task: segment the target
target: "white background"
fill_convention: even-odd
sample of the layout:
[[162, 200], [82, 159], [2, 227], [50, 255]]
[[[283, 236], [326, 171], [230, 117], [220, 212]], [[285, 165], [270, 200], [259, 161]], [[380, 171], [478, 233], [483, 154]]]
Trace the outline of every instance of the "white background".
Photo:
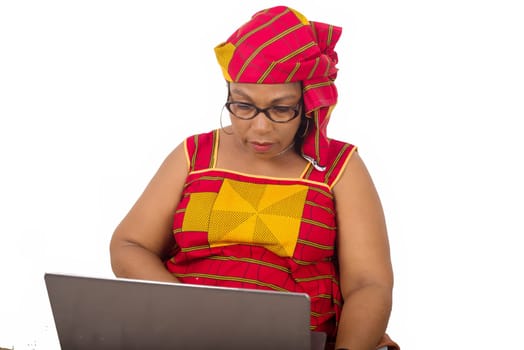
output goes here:
[[[291, 1], [286, 2], [314, 20], [340, 25], [345, 29], [337, 49], [340, 58], [338, 83], [340, 99], [328, 130], [332, 137], [355, 143], [371, 172], [382, 199], [388, 223], [396, 281], [394, 306], [388, 332], [404, 349], [500, 349], [521, 348], [524, 285], [522, 247], [524, 186], [522, 123], [524, 115], [524, 11], [520, 1], [501, 0]], [[227, 92], [212, 49], [257, 10], [280, 3], [271, 1], [65, 1], [0, 1], [0, 346], [18, 349], [59, 349], [43, 279], [44, 272], [62, 272], [112, 277], [107, 246], [113, 231], [169, 151], [186, 136], [219, 127], [219, 114]]]

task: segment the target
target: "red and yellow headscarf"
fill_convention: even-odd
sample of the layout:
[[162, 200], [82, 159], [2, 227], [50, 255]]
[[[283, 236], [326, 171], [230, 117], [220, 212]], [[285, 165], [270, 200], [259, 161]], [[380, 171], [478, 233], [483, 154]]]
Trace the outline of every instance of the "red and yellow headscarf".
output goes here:
[[325, 165], [329, 144], [326, 130], [331, 112], [337, 101], [338, 94], [334, 82], [338, 70], [336, 66], [338, 59], [334, 48], [340, 37], [342, 29], [336, 26], [310, 21], [297, 11], [286, 6], [278, 6], [255, 13], [250, 20], [233, 33], [226, 41], [215, 47], [216, 56], [226, 80], [230, 82], [270, 84], [275, 83], [302, 82], [305, 113], [310, 120], [308, 132], [305, 137], [302, 148], [302, 154], [321, 170]]

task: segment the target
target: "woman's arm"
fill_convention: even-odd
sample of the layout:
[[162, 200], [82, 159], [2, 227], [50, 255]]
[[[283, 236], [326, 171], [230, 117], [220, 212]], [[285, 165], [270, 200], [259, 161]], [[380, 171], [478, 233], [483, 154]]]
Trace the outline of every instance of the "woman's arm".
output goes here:
[[172, 224], [173, 216], [180, 199], [188, 169], [183, 143], [181, 144], [166, 158], [140, 197], [113, 233], [110, 245], [111, 264], [113, 271], [117, 277], [172, 282], [177, 282], [176, 278], [166, 269], [163, 263], [173, 246], [174, 242], [172, 235]]
[[356, 151], [349, 160], [346, 170], [334, 188], [338, 225], [338, 239], [337, 243], [341, 290], [344, 301], [336, 342], [336, 348], [348, 348], [352, 350], [369, 350], [374, 349], [385, 332], [389, 318], [392, 304], [393, 277], [386, 226], [382, 206], [374, 185], [365, 165]]

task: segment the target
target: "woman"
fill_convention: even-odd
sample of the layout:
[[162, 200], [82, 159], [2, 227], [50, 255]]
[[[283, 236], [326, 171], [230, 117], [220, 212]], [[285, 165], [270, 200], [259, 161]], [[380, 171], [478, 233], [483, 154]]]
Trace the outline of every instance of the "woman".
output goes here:
[[111, 243], [111, 258], [113, 270], [118, 277], [233, 287], [264, 289], [308, 293], [311, 299], [311, 329], [328, 333], [329, 348], [354, 349], [399, 348], [385, 333], [391, 309], [393, 280], [385, 222], [379, 198], [366, 168], [353, 145], [327, 138], [326, 126], [338, 96], [335, 85], [337, 56], [334, 50], [342, 28], [308, 20], [300, 13], [287, 7], [279, 6], [258, 12], [214, 50], [226, 81], [229, 95], [225, 107], [231, 117], [231, 126], [189, 137], [168, 156], [139, 199], [115, 231]]

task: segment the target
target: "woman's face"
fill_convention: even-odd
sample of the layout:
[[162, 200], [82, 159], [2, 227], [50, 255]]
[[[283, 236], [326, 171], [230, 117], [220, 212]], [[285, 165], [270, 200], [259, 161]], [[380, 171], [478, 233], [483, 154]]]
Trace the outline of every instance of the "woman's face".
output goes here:
[[[294, 108], [298, 106], [299, 109], [297, 117], [285, 123], [277, 123], [272, 121], [263, 113], [259, 113], [252, 119], [246, 120], [240, 119], [232, 115], [230, 116], [232, 125], [233, 132], [242, 147], [247, 151], [258, 157], [269, 159], [278, 155], [293, 143], [301, 121], [302, 108], [301, 104], [302, 90], [301, 83], [268, 84], [229, 83], [230, 94], [229, 102], [240, 102], [250, 104], [262, 109], [273, 107], [279, 107], [285, 109], [289, 107]], [[274, 111], [280, 110], [275, 108]]]

